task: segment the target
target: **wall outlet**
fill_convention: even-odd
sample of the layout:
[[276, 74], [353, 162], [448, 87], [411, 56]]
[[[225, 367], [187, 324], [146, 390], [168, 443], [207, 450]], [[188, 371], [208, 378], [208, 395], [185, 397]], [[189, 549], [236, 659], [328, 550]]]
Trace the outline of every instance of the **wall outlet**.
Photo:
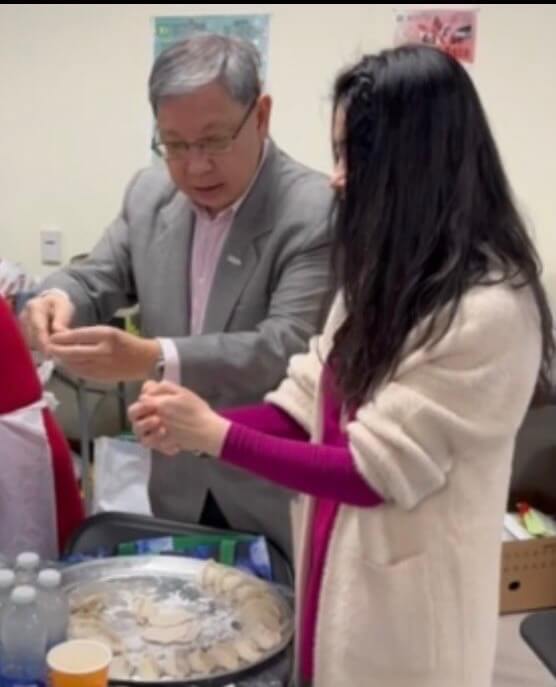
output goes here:
[[42, 264], [51, 265], [62, 263], [62, 232], [56, 229], [46, 229], [40, 231], [41, 253], [41, 260]]

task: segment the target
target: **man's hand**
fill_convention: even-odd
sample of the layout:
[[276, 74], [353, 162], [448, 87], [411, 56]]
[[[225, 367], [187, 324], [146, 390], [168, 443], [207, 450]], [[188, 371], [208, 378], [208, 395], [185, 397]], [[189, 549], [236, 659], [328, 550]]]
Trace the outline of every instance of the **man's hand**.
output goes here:
[[70, 299], [66, 294], [59, 292], [49, 292], [31, 299], [26, 304], [20, 318], [23, 332], [29, 347], [46, 355], [51, 335], [60, 332], [66, 331], [69, 327], [74, 314], [74, 307]]
[[161, 352], [159, 343], [155, 340], [138, 337], [116, 328], [105, 326], [95, 326], [68, 330], [52, 335], [48, 341], [47, 354], [76, 376], [99, 381], [126, 381], [146, 379], [150, 375]]

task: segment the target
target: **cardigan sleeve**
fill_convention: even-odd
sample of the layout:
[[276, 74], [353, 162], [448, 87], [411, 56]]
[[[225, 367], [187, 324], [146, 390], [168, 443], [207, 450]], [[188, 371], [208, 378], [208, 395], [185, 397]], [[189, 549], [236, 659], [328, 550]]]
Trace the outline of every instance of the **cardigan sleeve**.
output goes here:
[[451, 327], [438, 342], [426, 349], [413, 350], [403, 359], [392, 379], [377, 392], [374, 398], [359, 408], [354, 419], [347, 427], [351, 451], [358, 471], [383, 497], [408, 510], [435, 492], [444, 488], [458, 462], [466, 462], [466, 469], [476, 470], [480, 485], [481, 461], [494, 451], [505, 448], [510, 456], [517, 432], [529, 404], [538, 375], [541, 357], [541, 339], [538, 311], [529, 288], [512, 288], [508, 283], [474, 288], [464, 296]]

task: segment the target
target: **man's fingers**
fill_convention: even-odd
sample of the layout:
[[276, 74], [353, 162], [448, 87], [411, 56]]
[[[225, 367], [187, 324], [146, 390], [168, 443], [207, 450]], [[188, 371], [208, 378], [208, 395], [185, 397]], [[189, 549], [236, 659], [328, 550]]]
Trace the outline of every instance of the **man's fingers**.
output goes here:
[[52, 334], [51, 339], [51, 344], [58, 346], [87, 346], [96, 345], [105, 341], [113, 335], [111, 328], [99, 326], [94, 326], [90, 327], [84, 327], [73, 329], [66, 329]]

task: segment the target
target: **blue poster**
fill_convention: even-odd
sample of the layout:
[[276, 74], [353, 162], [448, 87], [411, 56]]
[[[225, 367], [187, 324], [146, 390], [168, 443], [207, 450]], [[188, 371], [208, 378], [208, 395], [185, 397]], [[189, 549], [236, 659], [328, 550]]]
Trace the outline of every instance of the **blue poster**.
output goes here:
[[155, 58], [165, 49], [176, 42], [196, 33], [215, 33], [239, 38], [251, 41], [259, 51], [261, 58], [261, 77], [264, 83], [266, 79], [268, 59], [269, 27], [269, 15], [234, 14], [236, 15], [172, 16], [156, 17], [154, 26], [155, 34]]

